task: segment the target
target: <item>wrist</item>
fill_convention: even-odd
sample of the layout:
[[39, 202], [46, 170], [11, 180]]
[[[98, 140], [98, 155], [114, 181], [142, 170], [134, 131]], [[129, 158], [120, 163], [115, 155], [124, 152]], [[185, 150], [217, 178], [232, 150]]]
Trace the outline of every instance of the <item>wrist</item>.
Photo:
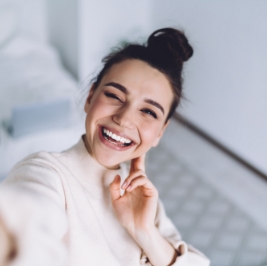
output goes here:
[[143, 250], [148, 257], [152, 265], [172, 265], [175, 261], [178, 254], [174, 247], [161, 235], [157, 227], [155, 226], [151, 226], [150, 228], [142, 229], [139, 230], [135, 232], [134, 239]]
[[158, 229], [155, 225], [150, 225], [152, 226], [147, 226], [135, 228], [131, 230], [130, 231], [129, 233], [138, 244], [143, 243], [149, 242], [150, 241], [155, 238], [156, 234], [159, 234]]
[[149, 226], [151, 227], [141, 228], [140, 228], [134, 232], [133, 239], [138, 243], [140, 247], [145, 250], [155, 244], [155, 240], [157, 243], [157, 241], [161, 236], [156, 226]]

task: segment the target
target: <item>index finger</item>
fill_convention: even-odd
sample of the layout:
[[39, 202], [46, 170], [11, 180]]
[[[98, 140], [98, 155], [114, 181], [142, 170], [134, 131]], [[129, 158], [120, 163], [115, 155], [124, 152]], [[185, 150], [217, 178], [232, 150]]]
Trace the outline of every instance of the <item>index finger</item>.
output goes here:
[[141, 171], [145, 172], [145, 154], [142, 155], [136, 158], [132, 159], [131, 163], [131, 167], [130, 171], [132, 172], [138, 170], [143, 170]]

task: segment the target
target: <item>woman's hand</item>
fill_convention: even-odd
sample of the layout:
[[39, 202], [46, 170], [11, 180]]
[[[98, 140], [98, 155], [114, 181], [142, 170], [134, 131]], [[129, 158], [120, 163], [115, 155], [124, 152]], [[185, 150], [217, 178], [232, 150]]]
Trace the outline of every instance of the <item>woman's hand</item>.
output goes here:
[[121, 224], [126, 228], [134, 239], [140, 231], [147, 231], [154, 228], [154, 224], [156, 213], [158, 197], [158, 191], [147, 177], [145, 173], [145, 154], [140, 157], [136, 158], [132, 160], [129, 175], [125, 180], [121, 188], [126, 190], [124, 196], [120, 196], [120, 178], [117, 174], [110, 186], [110, 192], [111, 194], [113, 207], [118, 218]]
[[125, 189], [125, 194], [120, 197], [120, 178], [118, 174], [110, 185], [110, 192], [111, 194], [113, 207], [120, 222], [127, 230], [133, 238], [145, 252], [149, 259], [152, 265], [170, 265], [176, 260], [177, 253], [168, 241], [162, 237], [155, 225], [155, 221], [158, 199], [158, 191], [146, 176], [144, 165], [145, 155], [132, 160], [129, 175], [122, 185], [122, 189]]

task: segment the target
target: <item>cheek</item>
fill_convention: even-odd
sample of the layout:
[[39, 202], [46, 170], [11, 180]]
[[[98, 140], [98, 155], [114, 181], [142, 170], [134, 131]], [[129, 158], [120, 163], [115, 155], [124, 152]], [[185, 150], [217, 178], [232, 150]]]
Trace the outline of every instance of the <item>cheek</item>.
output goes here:
[[110, 107], [109, 107], [102, 101], [96, 101], [91, 103], [87, 111], [86, 120], [86, 126], [85, 124], [88, 140], [90, 142], [92, 142], [95, 134], [98, 121], [106, 117], [111, 114], [111, 112]]
[[101, 100], [93, 102], [88, 111], [87, 115], [89, 118], [89, 120], [93, 121], [93, 120], [95, 121], [102, 118], [112, 115], [114, 111], [114, 107], [107, 105], [105, 101], [102, 101]]
[[155, 140], [159, 135], [161, 131], [162, 126], [157, 124], [149, 123], [151, 124], [144, 124], [140, 127], [140, 131], [139, 131], [141, 136], [142, 144], [148, 148], [150, 148], [153, 144]]

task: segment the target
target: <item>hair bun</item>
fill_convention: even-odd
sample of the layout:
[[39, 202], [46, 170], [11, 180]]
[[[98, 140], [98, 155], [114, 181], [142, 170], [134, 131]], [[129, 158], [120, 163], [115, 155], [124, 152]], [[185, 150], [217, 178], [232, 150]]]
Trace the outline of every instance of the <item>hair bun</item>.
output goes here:
[[176, 29], [170, 28], [163, 28], [153, 32], [149, 37], [147, 43], [147, 48], [152, 50], [155, 52], [169, 56], [184, 62], [188, 60], [193, 54], [193, 50], [186, 37], [183, 32]]

